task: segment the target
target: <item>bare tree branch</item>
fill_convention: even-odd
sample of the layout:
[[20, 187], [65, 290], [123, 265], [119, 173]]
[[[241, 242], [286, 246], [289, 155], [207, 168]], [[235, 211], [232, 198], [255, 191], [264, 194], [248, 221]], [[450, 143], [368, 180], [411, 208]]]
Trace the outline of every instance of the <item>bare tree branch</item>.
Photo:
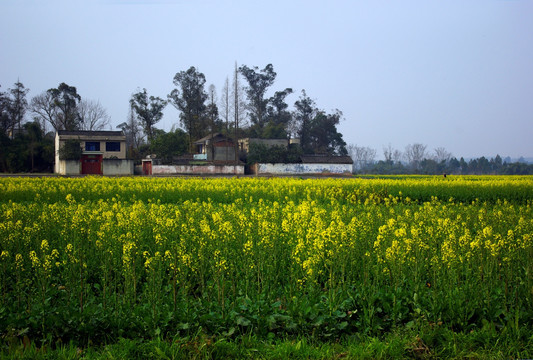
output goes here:
[[95, 131], [102, 130], [106, 128], [110, 128], [110, 118], [106, 110], [102, 106], [98, 100], [97, 102], [90, 100], [82, 100], [78, 105], [78, 113], [80, 120], [80, 129], [83, 130]]

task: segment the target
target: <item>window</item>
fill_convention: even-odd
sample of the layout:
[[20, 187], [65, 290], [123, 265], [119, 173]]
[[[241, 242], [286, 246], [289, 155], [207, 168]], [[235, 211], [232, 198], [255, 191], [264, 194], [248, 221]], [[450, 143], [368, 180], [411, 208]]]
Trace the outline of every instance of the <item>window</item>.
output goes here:
[[100, 142], [86, 142], [85, 145], [85, 151], [100, 151]]
[[120, 142], [106, 142], [106, 151], [109, 152], [119, 152], [120, 150]]

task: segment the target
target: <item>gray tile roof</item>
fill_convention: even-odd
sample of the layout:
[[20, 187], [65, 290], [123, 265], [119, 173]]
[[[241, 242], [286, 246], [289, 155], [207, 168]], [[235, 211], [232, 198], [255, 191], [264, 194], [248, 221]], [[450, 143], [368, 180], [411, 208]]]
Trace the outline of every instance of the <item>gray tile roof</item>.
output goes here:
[[123, 132], [121, 131], [73, 131], [59, 130], [58, 133], [60, 135], [64, 135], [85, 136], [123, 136]]

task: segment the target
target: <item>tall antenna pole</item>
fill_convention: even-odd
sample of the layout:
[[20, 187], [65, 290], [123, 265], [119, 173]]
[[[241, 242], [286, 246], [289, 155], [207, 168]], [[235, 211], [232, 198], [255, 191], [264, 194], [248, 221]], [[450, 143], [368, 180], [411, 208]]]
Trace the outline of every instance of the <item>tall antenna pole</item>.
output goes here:
[[234, 130], [235, 136], [234, 134], [235, 154], [235, 164], [234, 171], [236, 174], [236, 167], [238, 163], [239, 158], [238, 153], [238, 137], [237, 139], [238, 134], [239, 112], [239, 105], [238, 82], [238, 71], [237, 62], [235, 62], [234, 81], [234, 122], [235, 120], [234, 126]]

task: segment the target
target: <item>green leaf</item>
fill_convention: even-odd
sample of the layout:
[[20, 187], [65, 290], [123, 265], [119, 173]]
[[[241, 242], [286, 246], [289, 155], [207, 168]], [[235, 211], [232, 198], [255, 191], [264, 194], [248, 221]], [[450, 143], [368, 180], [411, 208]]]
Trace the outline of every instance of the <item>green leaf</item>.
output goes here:
[[222, 332], [222, 335], [226, 337], [228, 337], [232, 336], [235, 332], [235, 327], [232, 327], [227, 331]]
[[190, 327], [188, 323], [181, 323], [177, 325], [177, 328], [180, 330], [186, 330], [190, 328], [188, 327]]
[[249, 320], [242, 316], [239, 316], [236, 321], [237, 325], [244, 326], [249, 326], [251, 324], [250, 320]]
[[339, 330], [343, 330], [347, 327], [348, 323], [347, 321], [344, 321], [340, 323], [337, 326], [337, 327]]
[[323, 316], [319, 316], [313, 324], [313, 326], [317, 326], [315, 327], [321, 326], [324, 322], [324, 318]]

